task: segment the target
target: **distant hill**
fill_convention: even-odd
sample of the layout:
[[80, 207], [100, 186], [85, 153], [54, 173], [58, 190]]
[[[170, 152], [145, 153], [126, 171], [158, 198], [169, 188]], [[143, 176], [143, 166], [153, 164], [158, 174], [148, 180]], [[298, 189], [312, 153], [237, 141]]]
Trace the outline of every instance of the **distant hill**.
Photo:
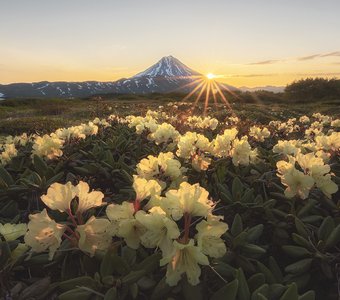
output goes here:
[[252, 87], [254, 88], [245, 87], [245, 86], [239, 88], [241, 91], [248, 92], [261, 91], [259, 90], [267, 91], [271, 92], [278, 93], [284, 92], [285, 87], [283, 86], [273, 86], [267, 85], [269, 86]]
[[[119, 94], [137, 94], [160, 93], [183, 92], [188, 92], [194, 89], [197, 80], [203, 77], [203, 75], [185, 65], [176, 58], [172, 56], [167, 56], [162, 58], [152, 66], [130, 78], [124, 78], [116, 81], [108, 82], [87, 81], [85, 82], [51, 82], [45, 81], [33, 83], [16, 83], [5, 85], [0, 85], [0, 94], [6, 98], [32, 97], [37, 98], [51, 98], [55, 97], [70, 98], [85, 97], [98, 94], [114, 93]], [[224, 86], [232, 90], [238, 89], [225, 83]]]

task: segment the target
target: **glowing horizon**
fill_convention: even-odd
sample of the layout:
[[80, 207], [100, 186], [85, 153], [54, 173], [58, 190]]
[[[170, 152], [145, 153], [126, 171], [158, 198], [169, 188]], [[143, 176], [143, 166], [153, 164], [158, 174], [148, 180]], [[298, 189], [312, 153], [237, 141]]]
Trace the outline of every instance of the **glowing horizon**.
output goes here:
[[320, 2], [303, 0], [297, 1], [290, 0], [280, 3], [269, 2], [264, 0], [229, 2], [219, 0], [186, 2], [175, 0], [170, 3], [160, 3], [154, 0], [138, 1], [129, 0], [122, 2], [104, 0], [98, 3], [88, 0], [83, 0], [50, 2], [41, 0], [35, 0], [34, 5], [30, 2], [2, 1], [0, 15], [0, 32], [2, 39], [0, 50], [0, 83], [51, 81], [112, 81], [133, 76], [154, 64], [162, 57], [171, 54], [191, 68], [203, 74], [216, 74], [214, 80], [237, 87], [246, 86], [250, 87], [270, 85], [283, 86], [295, 80], [308, 77], [340, 77], [340, 40], [334, 38], [340, 25], [340, 18], [336, 15], [340, 8], [340, 2], [333, 0], [328, 0]]

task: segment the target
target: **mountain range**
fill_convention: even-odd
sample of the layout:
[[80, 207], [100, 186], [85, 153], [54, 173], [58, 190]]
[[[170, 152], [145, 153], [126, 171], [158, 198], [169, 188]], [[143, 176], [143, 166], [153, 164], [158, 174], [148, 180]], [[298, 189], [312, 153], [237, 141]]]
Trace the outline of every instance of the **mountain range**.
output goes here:
[[[0, 85], [0, 98], [17, 98], [28, 97], [51, 98], [55, 97], [68, 98], [87, 97], [92, 95], [112, 93], [115, 94], [139, 94], [158, 93], [181, 92], [189, 92], [195, 88], [199, 81], [199, 79], [205, 76], [187, 66], [171, 55], [162, 58], [152, 66], [130, 78], [123, 78], [116, 81], [104, 82], [96, 81], [74, 82], [50, 82], [46, 81], [31, 83], [15, 83], [4, 85]], [[238, 90], [240, 89], [224, 83], [223, 86], [231, 90]], [[275, 87], [262, 87], [257, 89], [261, 89], [275, 91]], [[239, 90], [251, 91], [255, 89], [244, 87]]]

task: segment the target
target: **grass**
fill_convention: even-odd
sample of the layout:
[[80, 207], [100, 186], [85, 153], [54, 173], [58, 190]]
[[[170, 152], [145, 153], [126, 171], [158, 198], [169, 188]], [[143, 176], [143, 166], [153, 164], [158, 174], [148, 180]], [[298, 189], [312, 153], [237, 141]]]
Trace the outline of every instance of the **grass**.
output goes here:
[[[31, 133], [41, 133], [50, 132], [60, 127], [64, 127], [78, 124], [92, 119], [95, 117], [105, 117], [111, 114], [118, 114], [123, 116], [131, 114], [140, 114], [144, 112], [148, 109], [156, 109], [159, 105], [163, 105], [171, 101], [181, 101], [184, 96], [179, 94], [155, 94], [151, 95], [126, 95], [106, 96], [98, 100], [98, 98], [82, 99], [15, 99], [5, 100], [0, 102], [0, 135], [13, 135], [20, 134], [24, 132]], [[296, 117], [305, 114], [310, 114], [314, 112], [319, 112], [338, 117], [340, 116], [340, 100], [332, 100], [307, 103], [287, 103], [279, 102], [247, 103], [234, 101], [230, 103], [234, 113], [238, 116], [244, 119], [248, 119], [262, 123], [267, 123], [271, 120], [276, 119], [280, 120], [290, 117]], [[221, 118], [230, 113], [222, 104], [216, 109], [213, 105], [209, 114]]]

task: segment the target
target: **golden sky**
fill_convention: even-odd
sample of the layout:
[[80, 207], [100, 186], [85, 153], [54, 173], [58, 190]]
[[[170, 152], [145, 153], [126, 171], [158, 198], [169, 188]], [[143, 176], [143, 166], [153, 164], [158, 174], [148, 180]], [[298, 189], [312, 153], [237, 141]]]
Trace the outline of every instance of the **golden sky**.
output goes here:
[[147, 68], [164, 56], [173, 55], [191, 68], [204, 74], [209, 73], [218, 74], [220, 81], [239, 87], [244, 86], [285, 85], [293, 80], [313, 76], [340, 77], [340, 39], [338, 38], [340, 2], [336, 0], [315, 1], [311, 0], [292, 0], [282, 1], [254, 0], [166, 1], [144, 0], [108, 1], [73, 0], [47, 1], [40, 0], [30, 1], [10, 1], [0, 0], [0, 83], [48, 81], [83, 81], [87, 80], [110, 81], [131, 76]]

